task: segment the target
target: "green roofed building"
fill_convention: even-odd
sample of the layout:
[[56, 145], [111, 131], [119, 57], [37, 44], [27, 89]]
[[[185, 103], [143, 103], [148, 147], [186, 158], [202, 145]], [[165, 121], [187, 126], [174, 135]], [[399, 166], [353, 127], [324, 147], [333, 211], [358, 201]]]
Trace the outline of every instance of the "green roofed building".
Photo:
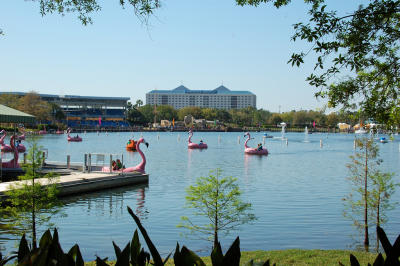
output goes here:
[[155, 105], [170, 105], [177, 109], [189, 106], [194, 106], [206, 108], [229, 109], [240, 109], [248, 107], [252, 107], [256, 108], [256, 95], [249, 91], [232, 91], [222, 85], [213, 90], [191, 90], [182, 85], [172, 90], [153, 90], [146, 94], [146, 104]]
[[35, 117], [29, 114], [27, 114], [18, 110], [5, 106], [0, 104], [0, 123], [34, 123], [35, 121]]

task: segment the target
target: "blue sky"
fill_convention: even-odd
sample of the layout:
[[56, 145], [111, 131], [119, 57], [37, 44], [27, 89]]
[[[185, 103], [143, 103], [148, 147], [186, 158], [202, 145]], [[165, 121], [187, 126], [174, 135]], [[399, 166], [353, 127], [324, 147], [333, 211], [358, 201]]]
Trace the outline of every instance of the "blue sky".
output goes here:
[[[289, 41], [293, 30], [291, 25], [305, 18], [306, 6], [299, 1], [287, 7], [277, 10], [269, 4], [256, 7], [238, 7], [233, 0], [164, 0], [162, 6], [150, 20], [150, 26], [143, 25], [133, 13], [133, 9], [122, 9], [116, 1], [99, 1], [103, 10], [93, 15], [94, 25], [82, 26], [75, 13], [62, 16], [55, 14], [42, 17], [39, 13], [39, 6], [37, 2], [17, 0], [0, 0], [0, 26], [6, 35], [0, 37], [0, 91], [35, 91], [40, 93], [131, 97], [133, 103], [138, 99], [145, 101], [145, 94], [152, 89], [172, 89], [182, 84], [191, 89], [213, 89], [223, 84], [232, 90], [249, 90], [257, 95], [257, 107], [275, 112], [279, 110], [284, 111], [321, 108], [325, 102], [314, 98], [314, 88], [310, 87], [304, 79], [312, 70], [312, 64], [307, 64], [301, 68], [294, 68], [286, 63], [292, 53], [306, 47], [304, 43]], [[346, 0], [335, 0], [335, 5], [346, 4]]]

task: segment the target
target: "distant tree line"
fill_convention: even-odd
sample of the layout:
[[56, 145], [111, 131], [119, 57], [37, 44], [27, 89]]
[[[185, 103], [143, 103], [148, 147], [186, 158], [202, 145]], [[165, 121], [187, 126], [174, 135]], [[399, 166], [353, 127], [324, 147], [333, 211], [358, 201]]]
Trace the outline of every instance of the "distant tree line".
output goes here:
[[140, 125], [144, 126], [154, 122], [158, 123], [162, 120], [177, 121], [183, 121], [185, 116], [190, 115], [197, 119], [204, 119], [210, 121], [218, 121], [225, 124], [242, 127], [246, 126], [251, 127], [276, 126], [282, 122], [288, 123], [288, 126], [298, 127], [311, 126], [315, 123], [316, 126], [334, 128], [340, 122], [352, 125], [358, 124], [360, 120], [365, 121], [361, 113], [357, 112], [342, 111], [325, 114], [325, 110], [302, 110], [298, 111], [294, 110], [282, 113], [274, 113], [267, 110], [250, 107], [239, 109], [232, 109], [228, 110], [212, 108], [204, 108], [191, 106], [176, 110], [172, 106], [166, 105], [160, 105], [156, 106], [150, 105], [143, 105], [142, 101], [138, 100], [136, 104], [128, 103], [126, 114], [127, 121], [134, 125]]
[[[143, 100], [137, 100], [135, 104], [128, 102], [125, 115], [128, 122], [132, 125], [146, 126], [151, 123], [155, 122], [159, 123], [161, 120], [178, 121], [183, 121], [185, 116], [190, 115], [197, 119], [204, 119], [210, 121], [217, 121], [228, 126], [239, 127], [258, 127], [275, 126], [284, 121], [290, 127], [300, 127], [311, 126], [315, 123], [316, 127], [335, 128], [339, 122], [354, 125], [361, 121], [365, 122], [368, 118], [364, 113], [360, 112], [341, 111], [325, 114], [325, 109], [315, 110], [293, 110], [288, 112], [278, 113], [271, 112], [267, 110], [250, 107], [239, 109], [230, 109], [230, 110], [211, 108], [204, 108], [192, 106], [176, 109], [168, 105], [143, 105]], [[35, 92], [30, 92], [23, 96], [12, 94], [6, 94], [0, 95], [0, 103], [7, 106], [35, 116], [38, 121], [50, 121], [55, 125], [60, 123], [66, 116], [61, 107], [56, 104], [45, 101]]]
[[42, 99], [37, 93], [32, 91], [23, 96], [12, 94], [4, 94], [0, 95], [0, 104], [2, 104], [9, 107], [26, 113], [35, 116], [38, 121], [53, 121], [54, 123], [63, 119], [66, 117], [62, 109], [59, 105], [42, 100]]

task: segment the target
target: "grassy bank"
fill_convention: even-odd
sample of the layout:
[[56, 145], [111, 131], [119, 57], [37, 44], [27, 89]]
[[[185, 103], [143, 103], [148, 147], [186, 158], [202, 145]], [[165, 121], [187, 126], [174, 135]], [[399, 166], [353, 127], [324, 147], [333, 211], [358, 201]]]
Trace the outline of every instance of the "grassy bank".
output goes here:
[[368, 262], [372, 264], [377, 255], [376, 253], [359, 252], [347, 250], [306, 250], [293, 249], [289, 250], [267, 251], [260, 251], [242, 252], [241, 263], [245, 264], [252, 259], [256, 261], [265, 261], [269, 259], [271, 263], [275, 263], [279, 265], [333, 265], [337, 266], [339, 261], [345, 265], [350, 265], [350, 254], [353, 254], [357, 258], [361, 265], [367, 265]]
[[[347, 250], [306, 250], [292, 249], [290, 250], [264, 251], [245, 251], [241, 253], [241, 261], [240, 265], [244, 265], [252, 259], [256, 262], [265, 262], [268, 258], [272, 264], [275, 263], [278, 265], [294, 265], [298, 266], [303, 265], [322, 265], [326, 266], [331, 265], [339, 266], [339, 261], [345, 265], [350, 265], [350, 254], [354, 254], [362, 266], [370, 263], [372, 264], [378, 254], [373, 253], [359, 252]], [[211, 265], [210, 257], [204, 257], [203, 260], [207, 265]], [[168, 262], [167, 265], [174, 265], [172, 257]], [[94, 266], [96, 262], [89, 262], [84, 265]], [[115, 263], [108, 263], [111, 265], [115, 265]]]

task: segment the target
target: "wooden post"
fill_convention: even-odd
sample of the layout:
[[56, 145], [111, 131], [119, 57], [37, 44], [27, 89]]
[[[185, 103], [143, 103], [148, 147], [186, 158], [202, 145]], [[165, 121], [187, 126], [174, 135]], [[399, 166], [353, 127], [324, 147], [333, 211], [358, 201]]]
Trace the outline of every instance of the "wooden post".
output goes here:
[[91, 153], [89, 153], [88, 156], [88, 171], [90, 174], [91, 170]]
[[70, 155], [67, 155], [67, 169], [70, 169]]
[[121, 157], [122, 163], [122, 174], [124, 171], [124, 157], [122, 153]]
[[110, 159], [109, 166], [110, 166], [109, 169], [110, 174], [112, 171], [112, 154], [110, 154]]
[[85, 152], [84, 156], [84, 160], [82, 170], [83, 173], [87, 172], [86, 171], [87, 161], [87, 155]]
[[42, 165], [43, 167], [45, 164], [45, 156], [46, 152], [43, 152], [42, 155], [43, 156]]

